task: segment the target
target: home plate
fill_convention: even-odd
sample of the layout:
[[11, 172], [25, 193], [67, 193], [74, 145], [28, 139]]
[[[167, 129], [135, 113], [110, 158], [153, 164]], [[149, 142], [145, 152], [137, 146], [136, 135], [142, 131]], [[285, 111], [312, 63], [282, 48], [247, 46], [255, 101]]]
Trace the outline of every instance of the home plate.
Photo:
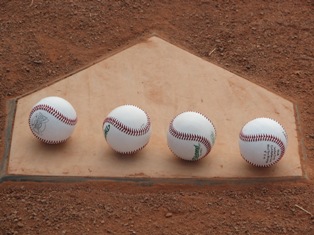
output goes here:
[[[63, 177], [74, 177], [112, 179], [202, 179], [207, 180], [228, 179], [299, 178], [303, 176], [294, 106], [292, 102], [281, 97], [226, 70], [200, 58], [157, 37], [153, 36], [110, 57], [102, 60], [90, 66], [37, 91], [17, 99], [7, 141], [8, 150], [5, 159], [4, 176], [9, 177]], [[276, 120], [285, 127], [288, 137], [288, 145], [284, 157], [274, 166], [267, 168], [257, 168], [250, 165], [241, 157], [238, 144], [240, 129], [249, 121], [258, 117], [268, 117]], [[175, 157], [167, 146], [167, 130], [173, 117], [185, 111], [195, 111], [204, 114], [215, 124], [217, 139], [209, 155], [197, 162], [186, 162]], [[145, 110], [150, 115], [152, 126], [152, 133], [150, 141], [147, 146], [136, 154], [124, 156], [116, 153], [110, 148], [105, 140], [102, 127], [104, 119], [112, 109], [124, 104], [133, 104]], [[78, 118], [77, 126], [72, 135], [64, 144], [50, 145], [42, 143], [35, 138], [29, 128], [28, 118], [33, 105], [46, 96], [59, 96], [69, 101], [76, 110]]]

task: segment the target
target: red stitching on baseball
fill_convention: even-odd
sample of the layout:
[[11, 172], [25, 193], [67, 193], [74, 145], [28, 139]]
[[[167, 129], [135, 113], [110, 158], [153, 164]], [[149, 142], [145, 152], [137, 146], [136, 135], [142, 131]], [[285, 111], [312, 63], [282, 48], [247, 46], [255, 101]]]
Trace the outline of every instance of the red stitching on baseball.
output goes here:
[[211, 124], [214, 129], [215, 133], [215, 139], [217, 136], [217, 132], [215, 127], [211, 120], [207, 117], [201, 113], [193, 111], [189, 111], [187, 112], [192, 112], [200, 114], [202, 116], [208, 120]]
[[149, 131], [151, 123], [150, 120], [149, 116], [145, 113], [147, 118], [147, 122], [145, 126], [139, 129], [130, 128], [121, 122], [116, 118], [112, 117], [108, 117], [104, 120], [103, 124], [106, 122], [110, 123], [112, 125], [122, 132], [128, 135], [134, 136], [138, 136], [145, 135]]
[[[38, 110], [42, 110], [47, 112], [49, 113], [62, 122], [66, 124], [74, 126], [77, 122], [77, 118], [73, 119], [71, 119], [65, 116], [58, 111], [52, 107], [48, 105], [44, 104], [40, 104], [36, 106], [32, 109], [32, 110], [30, 114], [30, 118], [34, 112]], [[30, 124], [30, 119], [29, 121]]]
[[173, 119], [170, 124], [169, 131], [170, 134], [176, 138], [183, 140], [196, 141], [201, 143], [205, 146], [207, 150], [204, 156], [206, 156], [211, 150], [211, 145], [210, 141], [206, 138], [202, 136], [194, 134], [185, 133], [177, 131], [174, 127], [173, 124], [174, 119]]
[[270, 141], [277, 144], [281, 151], [281, 154], [279, 158], [275, 161], [267, 165], [260, 165], [253, 163], [249, 161], [241, 155], [247, 162], [255, 166], [262, 167], [268, 167], [273, 165], [277, 163], [283, 156], [285, 152], [285, 148], [284, 144], [279, 138], [272, 135], [267, 134], [249, 135], [245, 135], [242, 130], [239, 135], [239, 137], [242, 141], [249, 142], [269, 141]]

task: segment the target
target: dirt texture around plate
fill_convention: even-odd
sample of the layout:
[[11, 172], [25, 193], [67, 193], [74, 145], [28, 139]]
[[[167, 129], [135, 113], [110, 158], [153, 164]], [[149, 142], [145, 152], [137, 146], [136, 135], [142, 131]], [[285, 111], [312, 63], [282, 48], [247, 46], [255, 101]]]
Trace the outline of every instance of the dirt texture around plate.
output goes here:
[[294, 102], [297, 106], [297, 117], [300, 123], [299, 133], [304, 169], [307, 178], [302, 181], [285, 181], [266, 183], [260, 181], [237, 184], [233, 182], [224, 182], [217, 185], [192, 184], [144, 183], [97, 181], [56, 183], [52, 182], [1, 182], [0, 187], [0, 233], [5, 234], [219, 234], [313, 234], [314, 220], [313, 184], [314, 176], [314, 109], [313, 78], [314, 72], [313, 5], [312, 1], [210, 1], [110, 1], [0, 1], [0, 152], [3, 157], [6, 130], [5, 125], [9, 111], [6, 103], [10, 100], [45, 86], [103, 57], [107, 57], [155, 33], [169, 39], [173, 43], [208, 61], [218, 65]]

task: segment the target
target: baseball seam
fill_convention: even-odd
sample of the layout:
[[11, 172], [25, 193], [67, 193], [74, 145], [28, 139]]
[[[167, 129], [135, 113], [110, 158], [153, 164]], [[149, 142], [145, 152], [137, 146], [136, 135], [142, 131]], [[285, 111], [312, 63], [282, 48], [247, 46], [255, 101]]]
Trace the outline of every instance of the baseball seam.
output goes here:
[[[211, 150], [211, 145], [210, 141], [206, 138], [202, 136], [194, 134], [186, 133], [177, 131], [174, 127], [173, 124], [174, 119], [173, 119], [170, 124], [169, 129], [169, 133], [174, 137], [181, 140], [196, 141], [201, 143], [205, 146], [207, 150], [203, 157], [198, 159], [199, 160], [206, 156]], [[171, 149], [170, 147], [169, 147], [172, 152], [177, 156]], [[195, 161], [193, 160], [188, 160], [191, 161]]]
[[146, 113], [147, 121], [147, 122], [145, 126], [139, 129], [131, 128], [121, 122], [116, 118], [112, 117], [108, 117], [104, 120], [103, 125], [107, 122], [108, 123], [112, 125], [119, 130], [124, 133], [128, 135], [135, 136], [140, 136], [145, 134], [148, 133], [151, 124], [150, 123], [150, 119], [148, 115]]
[[285, 147], [283, 142], [277, 137], [272, 135], [266, 134], [250, 135], [246, 135], [241, 131], [239, 136], [240, 140], [247, 142], [253, 142], [266, 141], [270, 141], [276, 144], [277, 144], [281, 151], [281, 153], [278, 159], [275, 161], [269, 164], [265, 165], [261, 165], [253, 163], [248, 160], [241, 155], [245, 161], [246, 160], [249, 163], [255, 166], [260, 167], [268, 167], [273, 165], [277, 163], [283, 156], [285, 152]]
[[[62, 122], [68, 125], [74, 126], [77, 122], [77, 118], [73, 119], [71, 119], [65, 116], [57, 110], [50, 106], [45, 104], [42, 104], [35, 106], [32, 110], [30, 114], [30, 119], [32, 115], [35, 111], [41, 110], [45, 111], [49, 113]], [[29, 121], [30, 123], [30, 120]]]

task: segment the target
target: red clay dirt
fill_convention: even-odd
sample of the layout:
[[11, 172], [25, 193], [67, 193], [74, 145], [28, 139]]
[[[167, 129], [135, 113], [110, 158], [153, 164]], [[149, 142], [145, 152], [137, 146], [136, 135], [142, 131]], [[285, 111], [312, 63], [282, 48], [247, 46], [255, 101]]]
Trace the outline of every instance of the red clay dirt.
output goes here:
[[258, 182], [237, 183], [231, 182], [205, 185], [201, 184], [140, 183], [99, 181], [54, 183], [50, 182], [1, 182], [0, 187], [0, 234], [217, 234], [313, 234], [314, 220], [313, 184], [314, 176], [314, 109], [313, 78], [314, 72], [313, 1], [236, 1], [174, 1], [43, 1], [33, 0], [29, 1], [1, 1], [0, 8], [0, 152], [4, 155], [5, 128], [8, 112], [6, 101], [44, 86], [104, 56], [108, 56], [154, 33], [169, 39], [173, 43], [196, 55], [231, 71], [292, 101], [297, 105], [297, 117], [301, 123], [299, 133], [305, 177], [303, 181]]

